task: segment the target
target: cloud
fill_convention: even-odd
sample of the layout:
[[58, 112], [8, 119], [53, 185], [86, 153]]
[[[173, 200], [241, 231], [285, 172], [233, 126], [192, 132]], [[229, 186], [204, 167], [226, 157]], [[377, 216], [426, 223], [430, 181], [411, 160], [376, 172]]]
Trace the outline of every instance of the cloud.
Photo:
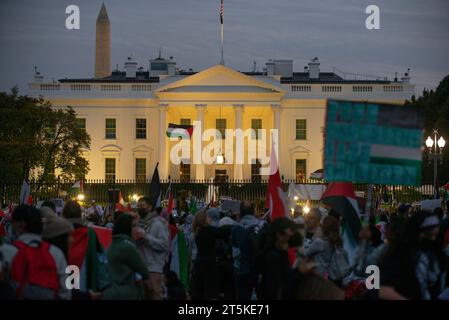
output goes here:
[[[225, 0], [225, 58], [227, 65], [238, 70], [250, 70], [255, 59], [260, 70], [269, 58], [293, 58], [296, 71], [301, 69], [311, 57], [318, 56], [323, 63], [323, 69], [331, 70], [333, 66], [346, 71], [392, 77], [396, 71], [402, 72], [412, 67], [412, 82], [416, 83], [418, 93], [423, 87], [431, 88], [436, 86], [441, 78], [449, 73], [449, 41], [449, 0], [376, 0], [381, 12], [381, 29], [368, 31], [365, 27], [365, 8], [373, 1], [363, 0], [301, 0]], [[26, 92], [26, 84], [31, 80], [34, 64], [38, 66], [47, 79], [70, 77], [89, 77], [93, 75], [94, 58], [95, 20], [102, 2], [98, 0], [76, 0], [81, 12], [81, 30], [69, 31], [65, 29], [65, 8], [74, 2], [66, 0], [15, 1], [3, 0], [0, 4], [0, 66], [2, 72], [0, 79], [0, 90], [6, 90], [17, 83]], [[181, 68], [192, 68], [199, 70], [219, 62], [219, 30], [218, 17], [219, 1], [203, 0], [134, 0], [130, 1], [108, 0], [106, 4], [111, 23], [112, 41], [112, 65], [122, 67], [126, 57], [132, 54], [142, 66], [147, 67], [149, 59], [155, 57], [160, 46], [165, 56], [173, 56]]]

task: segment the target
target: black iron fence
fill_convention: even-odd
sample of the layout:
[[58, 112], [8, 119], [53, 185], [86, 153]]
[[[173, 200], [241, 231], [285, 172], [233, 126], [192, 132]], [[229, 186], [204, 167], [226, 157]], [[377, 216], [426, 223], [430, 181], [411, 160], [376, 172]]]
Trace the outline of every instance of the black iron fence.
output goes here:
[[[194, 180], [186, 181], [171, 180], [171, 189], [175, 198], [179, 196], [181, 192], [194, 196], [205, 201], [216, 200], [221, 197], [230, 197], [234, 199], [255, 201], [265, 198], [267, 187], [267, 180], [261, 180], [256, 182], [249, 180], [227, 180], [223, 181], [203, 180]], [[82, 193], [86, 202], [93, 200], [101, 204], [108, 203], [108, 190], [117, 189], [121, 191], [125, 203], [134, 198], [149, 194], [150, 181], [120, 180], [111, 181], [99, 180], [85, 180]], [[395, 202], [410, 203], [433, 197], [433, 187], [430, 183], [419, 187], [405, 186], [373, 186], [373, 197], [381, 196]], [[69, 182], [56, 181], [40, 183], [29, 182], [31, 193], [34, 203], [41, 200], [61, 198], [65, 200], [71, 198], [76, 198], [80, 193], [79, 189], [73, 188], [74, 181]], [[0, 196], [3, 204], [10, 202], [18, 203], [22, 182], [0, 182]], [[290, 183], [313, 184], [326, 184], [322, 181], [314, 180], [297, 181], [283, 180], [283, 187], [286, 192]], [[366, 196], [368, 184], [355, 184], [355, 190], [360, 197]], [[166, 193], [170, 181], [161, 181], [162, 195]]]

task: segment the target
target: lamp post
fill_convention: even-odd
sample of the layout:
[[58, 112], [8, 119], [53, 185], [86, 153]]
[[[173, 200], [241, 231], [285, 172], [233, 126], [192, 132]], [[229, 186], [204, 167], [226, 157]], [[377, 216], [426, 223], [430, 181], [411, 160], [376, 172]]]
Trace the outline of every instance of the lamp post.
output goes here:
[[[443, 159], [442, 151], [444, 147], [446, 142], [442, 136], [438, 134], [437, 130], [434, 129], [433, 133], [434, 139], [433, 139], [429, 135], [425, 142], [425, 143], [429, 150], [429, 162], [433, 160], [434, 164], [434, 180], [433, 178], [434, 186], [434, 197], [436, 198], [438, 197], [437, 182], [437, 176], [438, 162], [442, 163]], [[439, 140], [438, 138], [439, 135]]]

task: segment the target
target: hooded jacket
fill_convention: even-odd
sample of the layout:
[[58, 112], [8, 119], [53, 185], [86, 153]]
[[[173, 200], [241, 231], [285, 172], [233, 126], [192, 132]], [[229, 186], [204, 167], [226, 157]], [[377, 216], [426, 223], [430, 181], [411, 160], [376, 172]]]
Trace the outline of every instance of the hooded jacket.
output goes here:
[[153, 212], [140, 219], [139, 225], [146, 233], [145, 237], [136, 241], [139, 252], [149, 272], [159, 273], [163, 273], [163, 269], [169, 252], [169, 234], [167, 222], [157, 215], [157, 214]]
[[114, 235], [107, 254], [108, 258], [108, 271], [110, 282], [110, 286], [108, 286], [104, 292], [103, 298], [108, 300], [111, 299], [130, 299], [135, 300], [143, 297], [142, 289], [136, 282], [136, 272], [144, 279], [148, 279], [148, 271], [132, 239], [126, 235], [121, 234], [119, 235]]

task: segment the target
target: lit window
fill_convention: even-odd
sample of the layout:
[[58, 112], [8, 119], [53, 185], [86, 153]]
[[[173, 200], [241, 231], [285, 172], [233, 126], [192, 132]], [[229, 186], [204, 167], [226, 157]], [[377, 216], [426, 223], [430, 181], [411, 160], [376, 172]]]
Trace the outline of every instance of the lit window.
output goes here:
[[296, 140], [306, 140], [307, 138], [307, 123], [306, 119], [296, 119]]

